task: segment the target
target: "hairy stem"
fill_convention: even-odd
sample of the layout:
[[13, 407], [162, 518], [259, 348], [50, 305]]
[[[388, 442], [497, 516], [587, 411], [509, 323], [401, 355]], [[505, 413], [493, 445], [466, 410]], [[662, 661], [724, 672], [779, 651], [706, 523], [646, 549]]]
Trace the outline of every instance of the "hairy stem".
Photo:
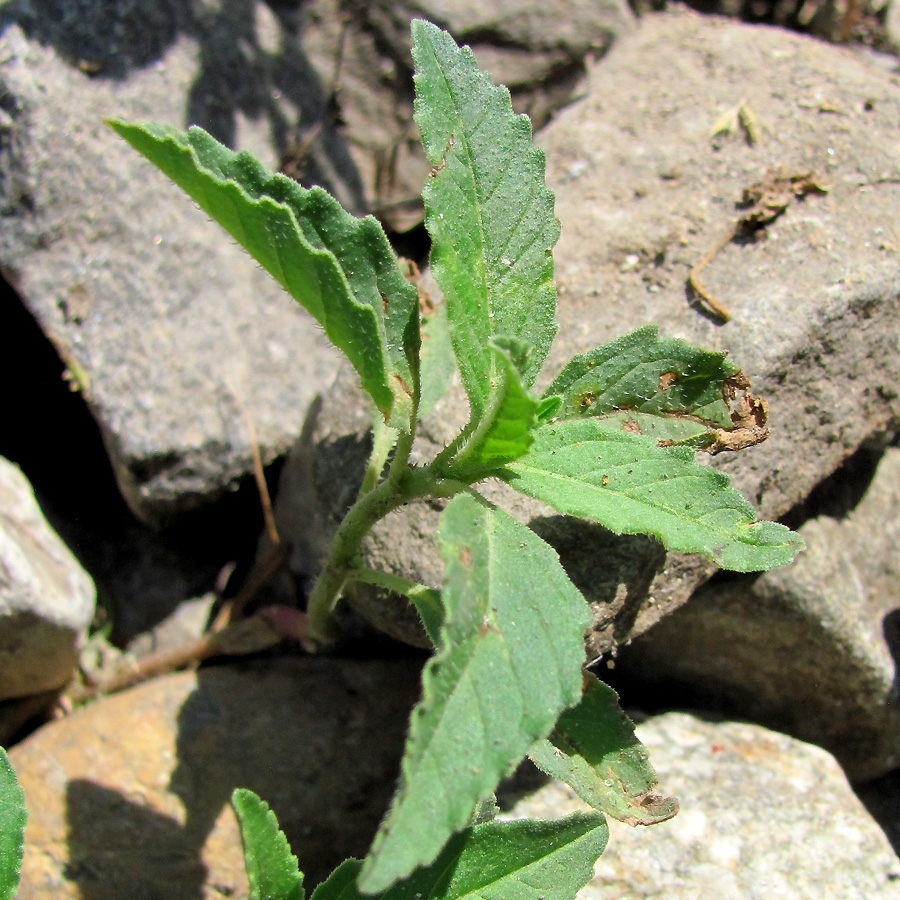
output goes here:
[[401, 435], [387, 479], [357, 500], [336, 531], [326, 560], [310, 595], [307, 610], [309, 618], [311, 641], [323, 644], [332, 643], [335, 637], [330, 619], [330, 615], [360, 551], [363, 540], [374, 524], [392, 511], [413, 500], [424, 496], [451, 497], [469, 486], [456, 480], [441, 478], [429, 468], [419, 469], [409, 467], [408, 459], [412, 441], [412, 435]]
[[380, 422], [377, 412], [373, 417], [373, 445], [366, 471], [358, 496], [360, 497], [374, 489], [382, 475], [385, 463], [392, 448], [397, 440], [397, 430]]

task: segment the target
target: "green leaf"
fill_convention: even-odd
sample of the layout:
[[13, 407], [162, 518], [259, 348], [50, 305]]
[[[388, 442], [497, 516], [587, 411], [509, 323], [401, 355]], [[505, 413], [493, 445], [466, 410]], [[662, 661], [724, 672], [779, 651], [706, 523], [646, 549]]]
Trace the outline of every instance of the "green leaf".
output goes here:
[[23, 792], [17, 781], [15, 773], [4, 750], [0, 747], [0, 900], [9, 900], [15, 895], [18, 884], [24, 849], [24, 831], [27, 817]]
[[678, 812], [678, 801], [657, 794], [657, 778], [646, 751], [634, 732], [633, 724], [621, 709], [615, 691], [591, 675], [586, 674], [585, 690], [580, 703], [562, 714], [550, 739], [540, 740], [529, 752], [530, 759], [545, 773], [569, 785], [588, 804], [618, 820], [633, 825], [650, 825], [669, 819]]
[[[549, 821], [491, 822], [468, 829], [456, 835], [432, 864], [377, 895], [382, 900], [556, 900], [574, 900], [577, 893], [593, 877], [593, 866], [608, 842], [608, 828], [601, 814], [576, 814], [565, 818]], [[358, 870], [357, 861], [347, 861], [313, 892], [311, 900], [364, 900], [371, 895], [361, 893], [355, 881]]]
[[441, 597], [441, 592], [391, 572], [373, 569], [352, 569], [347, 572], [347, 579], [379, 586], [404, 596], [412, 602], [418, 612], [427, 636], [435, 647], [439, 645], [444, 617], [444, 608]]
[[417, 19], [412, 26], [416, 94], [415, 115], [427, 158], [434, 167], [423, 192], [427, 227], [432, 237], [431, 266], [447, 305], [451, 336], [474, 420], [479, 420], [499, 379], [501, 363], [489, 348], [489, 338], [500, 335], [518, 338], [532, 345], [533, 353], [522, 379], [530, 387], [545, 358], [556, 331], [555, 314], [556, 299], [551, 251], [560, 234], [553, 208], [553, 196], [544, 183], [544, 153], [533, 146], [529, 118], [513, 114], [508, 90], [493, 85], [487, 75], [479, 71], [469, 47], [458, 48], [450, 36], [435, 26]]
[[343, 862], [329, 875], [327, 879], [318, 885], [312, 893], [310, 900], [364, 900], [373, 900], [370, 894], [361, 895], [357, 887], [357, 879], [363, 863], [356, 859], [348, 859]]
[[421, 398], [419, 406], [419, 416], [421, 417], [431, 410], [447, 391], [457, 370], [457, 366], [450, 336], [446, 304], [440, 303], [432, 312], [423, 318], [421, 330]]
[[279, 827], [275, 815], [266, 803], [250, 790], [236, 789], [232, 795], [232, 802], [240, 827], [244, 851], [245, 865], [250, 887], [249, 900], [304, 900], [303, 875], [299, 872], [297, 859], [291, 852], [287, 839]]
[[423, 698], [413, 712], [398, 792], [366, 861], [360, 883], [362, 891], [377, 892], [433, 861], [451, 835], [466, 826], [477, 802], [489, 796], [501, 778], [516, 767], [536, 739], [548, 735], [562, 710], [580, 700], [584, 632], [590, 621], [588, 607], [566, 575], [554, 550], [506, 513], [468, 494], [455, 496], [441, 516], [439, 539], [445, 564], [445, 583], [442, 594], [446, 612], [439, 649], [423, 671]]
[[345, 212], [333, 198], [320, 188], [307, 190], [285, 175], [271, 173], [246, 151], [235, 154], [195, 126], [186, 133], [168, 127], [109, 119], [108, 125], [171, 178], [262, 265], [321, 324], [330, 340], [347, 355], [382, 415], [392, 425], [409, 432], [414, 404], [413, 393], [418, 389], [419, 313], [417, 291], [405, 278], [378, 222], [370, 216], [360, 220]]
[[476, 429], [469, 440], [448, 467], [448, 475], [467, 482], [484, 477], [490, 472], [524, 455], [534, 441], [532, 433], [537, 423], [537, 412], [541, 402], [529, 392], [523, 381], [523, 373], [530, 357], [530, 347], [520, 340], [499, 337], [491, 340], [491, 349], [500, 362], [499, 383]]
[[559, 398], [558, 407], [550, 413], [557, 420], [583, 416], [608, 417], [658, 441], [699, 445], [711, 443], [715, 438], [715, 429], [732, 427], [731, 411], [727, 399], [730, 381], [740, 376], [740, 370], [725, 354], [697, 348], [680, 339], [659, 339], [656, 325], [649, 325], [572, 359], [545, 392], [544, 401]]
[[540, 426], [535, 435], [535, 442], [527, 455], [505, 467], [503, 476], [515, 489], [552, 505], [561, 512], [591, 519], [618, 534], [647, 534], [657, 537], [668, 550], [703, 554], [722, 567], [737, 571], [761, 571], [789, 563], [804, 546], [802, 538], [778, 523], [755, 521], [754, 509], [729, 483], [727, 475], [694, 462], [692, 450], [678, 447], [659, 447], [647, 438], [611, 428], [591, 417]]

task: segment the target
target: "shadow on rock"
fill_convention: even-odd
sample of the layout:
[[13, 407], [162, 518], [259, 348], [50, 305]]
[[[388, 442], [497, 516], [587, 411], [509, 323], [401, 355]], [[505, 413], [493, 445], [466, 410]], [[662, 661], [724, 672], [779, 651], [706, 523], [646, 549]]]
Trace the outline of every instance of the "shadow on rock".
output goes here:
[[[69, 861], [64, 870], [66, 878], [77, 884], [83, 900], [114, 900], [119, 897], [176, 896], [182, 900], [201, 900], [207, 871], [195, 849], [186, 843], [183, 830], [179, 822], [148, 807], [132, 802], [120, 793], [88, 780], [76, 779], [69, 783], [67, 793], [67, 813], [69, 832]], [[147, 883], [147, 871], [155, 873], [153, 885]], [[148, 867], [148, 852], [152, 853], [152, 862]]]
[[[54, 49], [61, 58], [90, 78], [125, 80], [136, 70], [163, 63], [166, 53], [182, 36], [197, 41], [198, 68], [186, 100], [183, 126], [200, 125], [228, 147], [236, 146], [238, 121], [242, 117], [269, 122], [270, 137], [283, 162], [292, 161], [305, 184], [320, 184], [334, 194], [353, 212], [365, 212], [364, 188], [339, 128], [340, 121], [335, 98], [336, 85], [325, 85], [303, 49], [303, 1], [260, 3], [255, 0], [225, 0], [213, 6], [157, 0], [36, 0], [29, 3], [11, 3], [0, 14], [0, 32], [16, 23], [28, 37]], [[338, 77], [342, 39], [334, 48], [335, 70], [328, 77]]]
[[364, 856], [388, 804], [398, 772], [409, 712], [419, 692], [420, 662], [287, 657], [260, 660], [168, 676], [102, 700], [40, 730], [10, 753], [31, 811], [19, 892], [20, 900], [152, 898], [195, 900], [207, 896], [246, 896], [247, 884], [238, 825], [229, 801], [235, 787], [251, 788], [273, 808], [311, 887], [348, 856]]
[[[594, 618], [591, 649], [599, 655], [629, 639], [655, 577], [667, 564], [667, 554], [661, 544], [646, 536], [616, 535], [601, 526], [563, 516], [535, 517], [529, 524], [535, 532], [557, 550], [569, 576], [591, 606]], [[597, 564], [603, 559], [602, 567]]]

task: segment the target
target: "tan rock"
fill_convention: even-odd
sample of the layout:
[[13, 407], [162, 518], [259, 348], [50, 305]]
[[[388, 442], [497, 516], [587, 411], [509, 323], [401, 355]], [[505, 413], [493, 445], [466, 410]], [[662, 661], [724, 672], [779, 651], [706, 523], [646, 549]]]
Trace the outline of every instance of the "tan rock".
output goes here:
[[416, 664], [302, 658], [211, 668], [169, 676], [101, 701], [39, 731], [9, 753], [25, 793], [29, 816], [19, 900], [82, 898], [113, 900], [139, 897], [190, 900], [248, 896], [238, 829], [228, 800], [235, 787], [251, 788], [273, 807], [312, 886], [346, 856], [364, 854], [394, 787], [408, 714], [419, 688]]

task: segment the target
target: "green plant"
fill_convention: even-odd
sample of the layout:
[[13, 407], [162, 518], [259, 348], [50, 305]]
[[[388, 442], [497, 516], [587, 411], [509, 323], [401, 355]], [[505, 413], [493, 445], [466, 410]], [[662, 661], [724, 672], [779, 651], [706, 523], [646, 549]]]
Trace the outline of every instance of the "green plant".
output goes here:
[[[730, 404], [746, 381], [731, 360], [645, 328], [571, 360], [540, 398], [530, 390], [556, 333], [552, 251], [559, 234], [541, 152], [533, 147], [528, 118], [513, 114], [508, 92], [479, 71], [470, 52], [433, 25], [413, 23], [417, 123], [432, 171], [423, 192], [434, 276], [443, 291], [446, 315], [426, 322], [434, 338], [422, 349], [417, 290], [405, 278], [377, 221], [351, 217], [328, 194], [266, 171], [248, 152], [234, 154], [203, 132], [110, 120], [111, 127], [169, 176], [234, 237], [313, 315], [354, 366], [373, 404], [373, 450], [358, 498], [337, 530], [308, 604], [311, 635], [321, 645], [333, 639], [330, 614], [348, 581], [386, 585], [413, 601], [437, 650], [423, 673], [423, 697], [413, 713], [398, 792], [366, 859], [343, 863], [313, 894], [318, 900], [367, 894], [393, 898], [434, 897], [571, 898], [586, 881], [607, 837], [604, 813], [632, 823], [654, 824], [676, 813], [676, 801], [654, 794], [656, 777], [613, 691], [582, 670], [588, 609], [551, 547], [525, 526], [484, 499], [472, 486], [488, 477], [501, 478], [521, 492], [620, 533], [652, 534], [671, 550], [702, 553], [729, 570], [763, 570], [789, 562], [803, 545], [799, 537], [779, 524], [755, 521], [754, 511], [722, 474], [693, 462], [698, 449], [740, 445], [745, 419]], [[378, 519], [423, 496], [448, 499], [436, 537], [446, 570], [440, 590], [361, 565], [361, 544]], [[494, 787], [526, 757], [569, 784], [598, 812], [550, 822], [473, 822], [490, 813]], [[235, 794], [254, 897], [302, 898], [302, 880], [271, 812], [249, 791]], [[452, 352], [468, 397], [471, 418], [461, 433], [426, 466], [409, 463], [418, 421], [443, 392]]]
[[4, 750], [0, 747], [0, 900], [10, 900], [15, 894], [19, 879], [20, 870], [23, 858], [24, 834], [26, 815], [23, 792], [18, 784], [15, 773]]

